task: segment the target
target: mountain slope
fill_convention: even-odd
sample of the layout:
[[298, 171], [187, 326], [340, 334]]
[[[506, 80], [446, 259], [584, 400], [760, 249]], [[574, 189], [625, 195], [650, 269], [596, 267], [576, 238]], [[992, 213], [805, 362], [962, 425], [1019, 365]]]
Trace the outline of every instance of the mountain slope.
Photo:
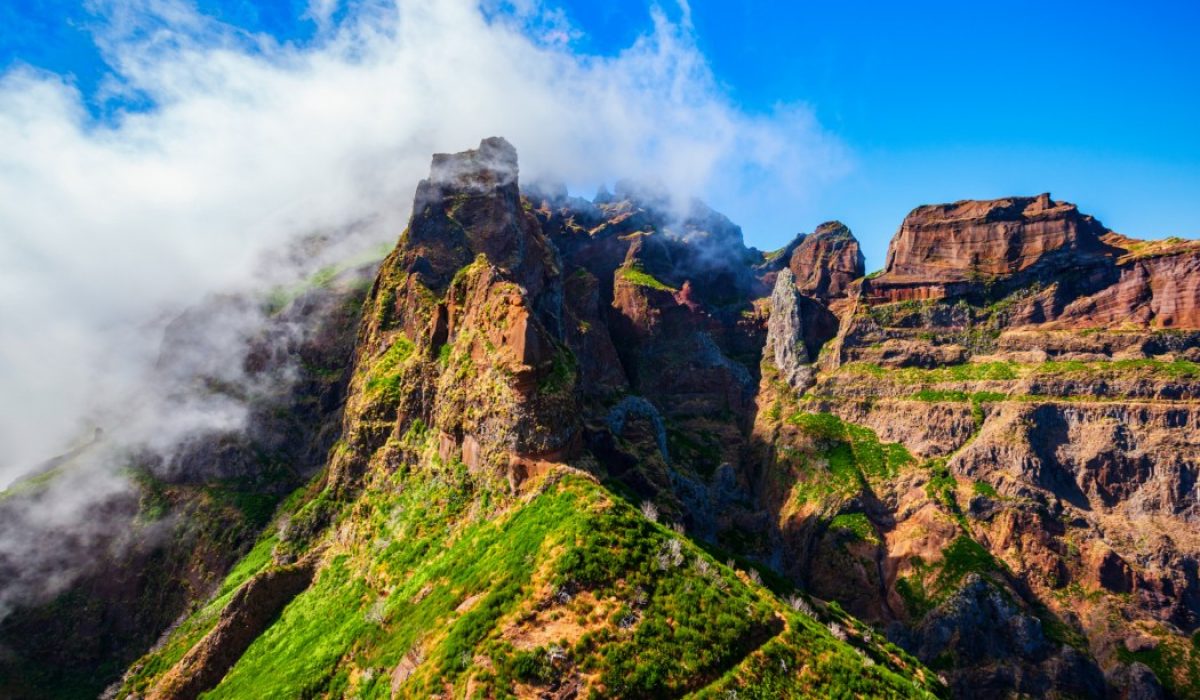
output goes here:
[[[325, 454], [336, 439], [360, 309], [366, 289], [361, 280], [375, 268], [367, 264], [290, 293], [290, 304], [245, 338], [224, 324], [261, 302], [241, 297], [214, 297], [169, 323], [150, 388], [168, 415], [177, 410], [186, 415], [212, 395], [246, 409], [243, 428], [192, 433], [163, 458], [157, 449], [125, 450], [123, 417], [107, 417], [115, 431], [97, 432], [86, 445], [43, 466], [40, 471], [0, 494], [0, 531], [12, 534], [0, 549], [0, 577], [4, 594], [18, 593], [18, 599], [0, 601], [0, 698], [95, 698], [197, 600], [206, 597], [261, 534], [282, 498], [324, 467]], [[249, 387], [216, 380], [208, 373], [216, 357], [234, 357], [244, 364]], [[220, 353], [209, 355], [215, 344], [222, 344]]]
[[[824, 696], [831, 689], [900, 695], [920, 695], [909, 678], [924, 673], [902, 654], [859, 639], [860, 627], [839, 627], [855, 645], [836, 640], [825, 626], [781, 604], [778, 599], [668, 529], [651, 523], [586, 477], [561, 468], [508, 507], [479, 507], [487, 498], [464, 471], [447, 465], [421, 473], [405, 473], [371, 486], [337, 527], [339, 543], [331, 543], [315, 580], [250, 645], [207, 697], [357, 697], [498, 696], [551, 692], [566, 697], [591, 690], [626, 697], [655, 697], [751, 686], [755, 693], [779, 689], [797, 695]], [[186, 697], [199, 687], [185, 685], [200, 669], [187, 658], [157, 680], [147, 670], [164, 667], [187, 645], [174, 642], [150, 657], [128, 688], [149, 687], [148, 697]], [[214, 639], [210, 633], [189, 654]]]
[[[737, 225], [697, 201], [676, 206], [661, 192], [626, 182], [588, 202], [549, 185], [519, 189], [516, 152], [503, 139], [486, 139], [478, 150], [434, 157], [430, 178], [418, 185], [409, 226], [380, 268], [361, 310], [342, 402], [323, 401], [316, 447], [340, 435], [318, 476], [279, 506], [258, 542], [210, 597], [191, 592], [192, 612], [111, 689], [116, 697], [575, 696], [888, 696], [947, 692], [954, 697], [1200, 697], [1200, 541], [1194, 536], [1200, 456], [1195, 405], [1200, 392], [1200, 250], [1193, 241], [1128, 239], [1050, 195], [919, 207], [903, 222], [881, 272], [865, 276], [858, 244], [846, 226], [831, 221], [770, 255], [745, 247]], [[201, 449], [195, 463], [222, 472], [221, 452]]]
[[[664, 518], [680, 509], [666, 498], [670, 482], [654, 405], [630, 396], [620, 354], [640, 365], [653, 357], [647, 350], [608, 339], [597, 297], [609, 293], [626, 301], [629, 314], [614, 327], [650, 346], [682, 348], [685, 361], [738, 388], [716, 397], [746, 406], [754, 385], [749, 373], [688, 327], [686, 299], [660, 314], [655, 266], [680, 243], [631, 243], [627, 253], [597, 254], [593, 265], [608, 272], [605, 286], [583, 266], [569, 274], [540, 217], [517, 188], [515, 151], [504, 141], [490, 138], [476, 151], [435, 158], [431, 178], [419, 185], [410, 226], [383, 265], [364, 309], [341, 436], [323, 475], [294, 499], [213, 598], [130, 670], [116, 696], [157, 698], [225, 697], [549, 696], [665, 697], [739, 690], [749, 696], [929, 695], [940, 687], [936, 677], [833, 605], [818, 614], [799, 596], [789, 605], [761, 585], [759, 572], [722, 563], [683, 533], [655, 523], [657, 508], [648, 500], [641, 511], [625, 500], [641, 490], [663, 498]], [[735, 278], [725, 266], [696, 258], [695, 271], [750, 287], [748, 266]], [[633, 424], [641, 424], [658, 454], [644, 464]], [[702, 418], [715, 395], [689, 391]], [[662, 382], [642, 365], [637, 382]]]

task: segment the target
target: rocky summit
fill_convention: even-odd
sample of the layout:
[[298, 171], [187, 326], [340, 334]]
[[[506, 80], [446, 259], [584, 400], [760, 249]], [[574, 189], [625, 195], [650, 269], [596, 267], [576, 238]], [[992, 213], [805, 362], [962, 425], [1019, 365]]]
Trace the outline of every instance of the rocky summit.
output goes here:
[[[835, 220], [766, 255], [744, 245], [739, 227], [698, 201], [680, 208], [652, 189], [625, 182], [589, 201], [547, 185], [521, 188], [516, 150], [492, 137], [474, 151], [434, 157], [430, 176], [417, 187], [410, 223], [368, 285], [332, 284], [284, 301], [275, 315], [323, 329], [297, 350], [309, 358], [300, 382], [263, 409], [252, 435], [197, 440], [187, 458], [209, 469], [138, 470], [141, 498], [123, 504], [142, 532], [160, 524], [145, 545], [110, 549], [100, 567], [52, 600], [14, 611], [0, 623], [0, 694], [10, 697], [210, 698], [711, 697], [1200, 698], [1200, 583], [1200, 241], [1130, 239], [1049, 195], [917, 207], [900, 225], [881, 272], [869, 274], [852, 231]], [[0, 498], [0, 519], [39, 492], [34, 482]], [[291, 468], [266, 470], [249, 453]]]

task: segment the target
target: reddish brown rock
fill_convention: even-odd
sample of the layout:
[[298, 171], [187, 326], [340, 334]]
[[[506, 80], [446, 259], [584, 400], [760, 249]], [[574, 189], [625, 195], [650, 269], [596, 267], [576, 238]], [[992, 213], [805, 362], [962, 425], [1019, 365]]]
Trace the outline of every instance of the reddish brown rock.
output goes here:
[[765, 260], [754, 267], [764, 294], [774, 289], [778, 274], [783, 269], [791, 269], [798, 290], [808, 296], [827, 302], [841, 299], [852, 293], [851, 283], [863, 277], [865, 270], [865, 261], [857, 240], [845, 225], [837, 221], [822, 223], [813, 234], [800, 233], [782, 249], [765, 256]]
[[884, 273], [865, 285], [868, 295], [887, 300], [933, 299], [960, 294], [977, 284], [1025, 273], [1035, 277], [1037, 273], [1071, 268], [1090, 268], [1111, 258], [1117, 251], [1102, 242], [1101, 237], [1108, 231], [1093, 218], [1080, 213], [1074, 204], [1052, 201], [1047, 193], [1035, 197], [1017, 197], [995, 200], [965, 200], [949, 204], [921, 206], [908, 215], [890, 244]]
[[969, 357], [964, 347], [956, 344], [938, 345], [920, 341], [897, 339], [890, 339], [872, 347], [862, 348], [855, 358], [858, 361], [867, 362], [888, 368], [919, 367], [933, 367], [964, 362]]
[[[1070, 330], [1132, 323], [1178, 327], [1197, 322], [1197, 252], [1186, 244], [1147, 244], [1114, 235], [1071, 205], [1040, 196], [918, 208], [904, 221], [881, 277], [865, 281], [859, 244], [842, 224], [828, 223], [754, 267], [735, 225], [698, 206], [682, 220], [628, 187], [594, 202], [570, 199], [563, 188], [520, 196], [512, 147], [489, 139], [476, 151], [436, 157], [430, 179], [421, 185], [408, 233], [383, 267], [367, 308], [343, 444], [335, 453], [330, 479], [353, 486], [370, 469], [413, 468], [409, 436], [429, 430], [444, 464], [460, 460], [474, 476], [504, 479], [513, 490], [568, 461], [663, 507], [664, 518], [731, 550], [772, 565], [819, 598], [831, 598], [878, 625], [926, 662], [944, 664], [958, 696], [1101, 696], [1098, 671], [1090, 659], [1048, 634], [1053, 622], [1084, 635], [1097, 657], [1118, 637], [1100, 624], [1073, 616], [1117, 612], [1141, 623], [1194, 631], [1200, 619], [1196, 480], [1200, 461], [1198, 383], [1186, 367], [1085, 367], [1038, 375], [1046, 359], [1092, 362], [1182, 354], [1198, 345], [1185, 334]], [[956, 297], [964, 303], [880, 305], [874, 302]], [[991, 353], [996, 368], [963, 367]], [[836, 414], [841, 420], [810, 419], [812, 413]]]
[[969, 281], [974, 276], [1007, 276], [1028, 269], [1053, 256], [1079, 251], [1096, 254], [1104, 251], [1098, 237], [1107, 231], [1090, 216], [1082, 215], [1074, 204], [1052, 201], [1047, 193], [1037, 196], [984, 201], [966, 200], [946, 205], [930, 205], [917, 208], [907, 216], [889, 247], [884, 275], [933, 282]]
[[292, 566], [268, 569], [252, 578], [238, 589], [230, 602], [222, 611], [217, 625], [178, 662], [146, 696], [152, 700], [191, 700], [217, 685], [228, 670], [235, 664], [247, 647], [269, 626], [292, 599], [307, 588], [313, 577], [314, 562], [308, 561]]
[[822, 223], [814, 233], [803, 238], [790, 257], [788, 267], [795, 277], [797, 287], [802, 293], [821, 299], [827, 299], [846, 296], [851, 282], [865, 275], [865, 260], [857, 240], [845, 225], [837, 221]]
[[861, 291], [871, 305], [901, 301], [968, 298], [981, 309], [1004, 299], [1004, 315], [980, 319], [1000, 328], [1036, 327], [1074, 329], [1119, 328], [1200, 328], [1200, 242], [1177, 239], [1141, 241], [1113, 233], [1071, 203], [1053, 201], [1046, 195], [983, 201], [966, 200], [950, 204], [918, 207], [907, 217], [890, 245], [884, 273], [863, 283]]
[[1120, 276], [1116, 283], [1094, 294], [1075, 300], [1064, 309], [1057, 325], [1065, 327], [1112, 327], [1132, 324], [1145, 327], [1174, 328], [1200, 328], [1200, 249], [1193, 245], [1183, 245], [1178, 250], [1147, 257], [1128, 255], [1119, 261]]
[[462, 459], [475, 470], [503, 475], [511, 459], [568, 453], [577, 442], [576, 365], [565, 348], [563, 276], [557, 250], [544, 233], [539, 219], [525, 207], [518, 188], [516, 152], [504, 139], [485, 139], [477, 150], [434, 157], [430, 177], [419, 185], [408, 229], [395, 251], [382, 265], [359, 339], [356, 384], [363, 388], [347, 407], [344, 422], [347, 448], [330, 465], [330, 479], [340, 492], [354, 492], [368, 466], [363, 456], [376, 452], [391, 438], [400, 438], [418, 421], [440, 432], [444, 460]]

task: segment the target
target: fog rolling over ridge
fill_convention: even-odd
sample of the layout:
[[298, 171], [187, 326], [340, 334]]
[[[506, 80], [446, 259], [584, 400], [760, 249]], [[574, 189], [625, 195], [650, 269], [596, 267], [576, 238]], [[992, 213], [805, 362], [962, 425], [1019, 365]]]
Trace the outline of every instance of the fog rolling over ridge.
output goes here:
[[[113, 543], [105, 504], [127, 497], [129, 454], [155, 454], [167, 466], [189, 435], [240, 429], [246, 422], [246, 402], [195, 384], [198, 374], [255, 392], [242, 370], [242, 351], [268, 318], [255, 302], [221, 306], [205, 320], [204, 367], [187, 367], [187, 357], [162, 366], [163, 332], [182, 312], [227, 294], [257, 301], [311, 279], [320, 269], [361, 258], [395, 241], [408, 214], [415, 182], [427, 172], [430, 153], [458, 151], [491, 134], [504, 134], [521, 149], [523, 182], [560, 180], [582, 188], [632, 174], [662, 184], [675, 203], [719, 192], [724, 202], [803, 196], [814, 183], [848, 168], [844, 151], [803, 106], [783, 106], [769, 115], [745, 113], [723, 94], [695, 43], [686, 10], [655, 11], [654, 29], [613, 56], [575, 54], [560, 16], [532, 3], [502, 14], [465, 0], [355, 3], [338, 22], [321, 14], [321, 31], [309, 44], [285, 44], [226, 25], [181, 2], [147, 0], [136, 4], [99, 2], [94, 33], [111, 70], [103, 92], [105, 117], [94, 116], [69, 78], [18, 65], [0, 77], [0, 390], [0, 488], [103, 432], [103, 442], [77, 456], [41, 497], [25, 505], [0, 545], [7, 562], [30, 576], [11, 578], [0, 598], [55, 592], [85, 563], [89, 542]], [[331, 239], [315, 253], [295, 243], [314, 234]], [[270, 381], [286, 383], [292, 375], [281, 369]]]
[[[1200, 217], [1200, 142], [1186, 117], [1200, 109], [1200, 58], [1186, 29], [1197, 10], [1055, 4], [1011, 23], [984, 6], [852, 8], [843, 4], [548, 0], [93, 0], [0, 6], [0, 700], [235, 700], [265, 698], [844, 698], [1170, 700], [1200, 697], [1200, 237], [1189, 237]], [[1096, 52], [1097, 45], [1151, 47], [1143, 52]]]

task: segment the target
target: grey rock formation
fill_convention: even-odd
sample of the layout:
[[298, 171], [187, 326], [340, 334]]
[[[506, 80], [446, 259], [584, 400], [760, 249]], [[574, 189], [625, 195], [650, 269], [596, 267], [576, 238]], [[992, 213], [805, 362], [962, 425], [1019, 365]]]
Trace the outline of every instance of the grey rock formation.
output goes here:
[[795, 286], [795, 279], [791, 270], [783, 268], [778, 275], [771, 298], [771, 313], [769, 318], [767, 339], [764, 354], [776, 367], [781, 377], [795, 390], [803, 391], [812, 385], [814, 372], [804, 341], [804, 332], [799, 293]]

